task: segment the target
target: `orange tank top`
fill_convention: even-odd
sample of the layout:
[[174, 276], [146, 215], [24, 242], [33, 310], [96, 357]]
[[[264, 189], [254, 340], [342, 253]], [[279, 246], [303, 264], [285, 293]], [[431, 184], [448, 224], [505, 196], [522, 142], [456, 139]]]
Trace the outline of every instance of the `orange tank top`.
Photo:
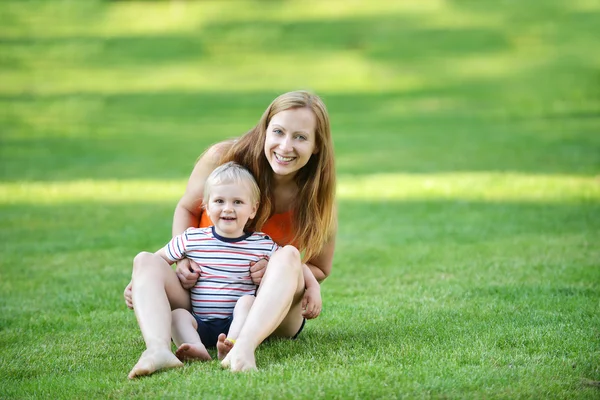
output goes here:
[[[292, 224], [293, 224], [292, 217], [293, 213], [291, 210], [286, 212], [272, 215], [263, 226], [261, 230], [264, 233], [270, 236], [275, 242], [281, 246], [284, 246], [288, 244], [292, 244], [293, 235]], [[201, 216], [199, 227], [203, 228], [214, 225], [207, 214], [204, 211]]]

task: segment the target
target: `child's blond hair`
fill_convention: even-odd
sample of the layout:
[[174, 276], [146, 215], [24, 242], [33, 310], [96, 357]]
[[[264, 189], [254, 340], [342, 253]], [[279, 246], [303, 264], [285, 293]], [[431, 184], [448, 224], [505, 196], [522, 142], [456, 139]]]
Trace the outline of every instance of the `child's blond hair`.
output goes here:
[[252, 174], [246, 168], [232, 161], [223, 164], [216, 168], [209, 176], [205, 182], [203, 196], [203, 203], [208, 205], [209, 198], [213, 187], [222, 184], [232, 184], [230, 183], [246, 185], [250, 191], [250, 199], [253, 204], [257, 204], [260, 200], [260, 190], [256, 181]]

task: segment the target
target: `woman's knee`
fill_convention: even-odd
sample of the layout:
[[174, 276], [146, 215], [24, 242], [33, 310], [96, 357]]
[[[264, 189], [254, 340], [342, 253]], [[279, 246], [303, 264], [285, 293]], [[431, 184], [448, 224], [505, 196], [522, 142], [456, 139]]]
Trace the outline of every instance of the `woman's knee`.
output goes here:
[[133, 262], [133, 274], [134, 276], [148, 272], [158, 265], [162, 265], [160, 261], [164, 261], [160, 257], [153, 253], [147, 252], [140, 252], [134, 257]]
[[297, 273], [302, 273], [301, 255], [297, 248], [291, 245], [287, 245], [275, 252], [271, 259], [272, 264], [278, 264], [278, 268], [287, 268]]

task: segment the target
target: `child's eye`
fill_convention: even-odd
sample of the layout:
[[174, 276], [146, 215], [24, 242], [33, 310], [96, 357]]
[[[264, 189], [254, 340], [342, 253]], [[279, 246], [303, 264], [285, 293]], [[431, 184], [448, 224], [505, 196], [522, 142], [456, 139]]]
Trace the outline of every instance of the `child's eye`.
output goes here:
[[234, 204], [238, 205], [243, 204], [243, 201], [239, 200], [235, 200], [234, 203]]

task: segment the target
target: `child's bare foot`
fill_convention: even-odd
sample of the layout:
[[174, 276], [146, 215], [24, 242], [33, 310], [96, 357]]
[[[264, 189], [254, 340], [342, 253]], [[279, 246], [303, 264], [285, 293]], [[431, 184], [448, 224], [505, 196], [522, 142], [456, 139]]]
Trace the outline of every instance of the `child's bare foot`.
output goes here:
[[149, 375], [159, 370], [178, 367], [182, 367], [183, 365], [179, 359], [168, 350], [145, 350], [143, 353], [137, 363], [129, 373], [128, 378], [132, 379], [139, 376]]
[[229, 368], [233, 372], [239, 372], [257, 370], [254, 352], [251, 347], [245, 346], [243, 342], [238, 341], [236, 344], [222, 361], [221, 364], [223, 368]]
[[176, 351], [176, 356], [179, 360], [184, 361], [209, 361], [212, 359], [205, 347], [205, 346], [200, 343], [194, 344], [183, 343]]
[[222, 334], [219, 335], [217, 344], [216, 345], [218, 353], [217, 354], [218, 360], [223, 360], [231, 350], [232, 349], [234, 344], [229, 340], [226, 340], [226, 335], [222, 333]]

